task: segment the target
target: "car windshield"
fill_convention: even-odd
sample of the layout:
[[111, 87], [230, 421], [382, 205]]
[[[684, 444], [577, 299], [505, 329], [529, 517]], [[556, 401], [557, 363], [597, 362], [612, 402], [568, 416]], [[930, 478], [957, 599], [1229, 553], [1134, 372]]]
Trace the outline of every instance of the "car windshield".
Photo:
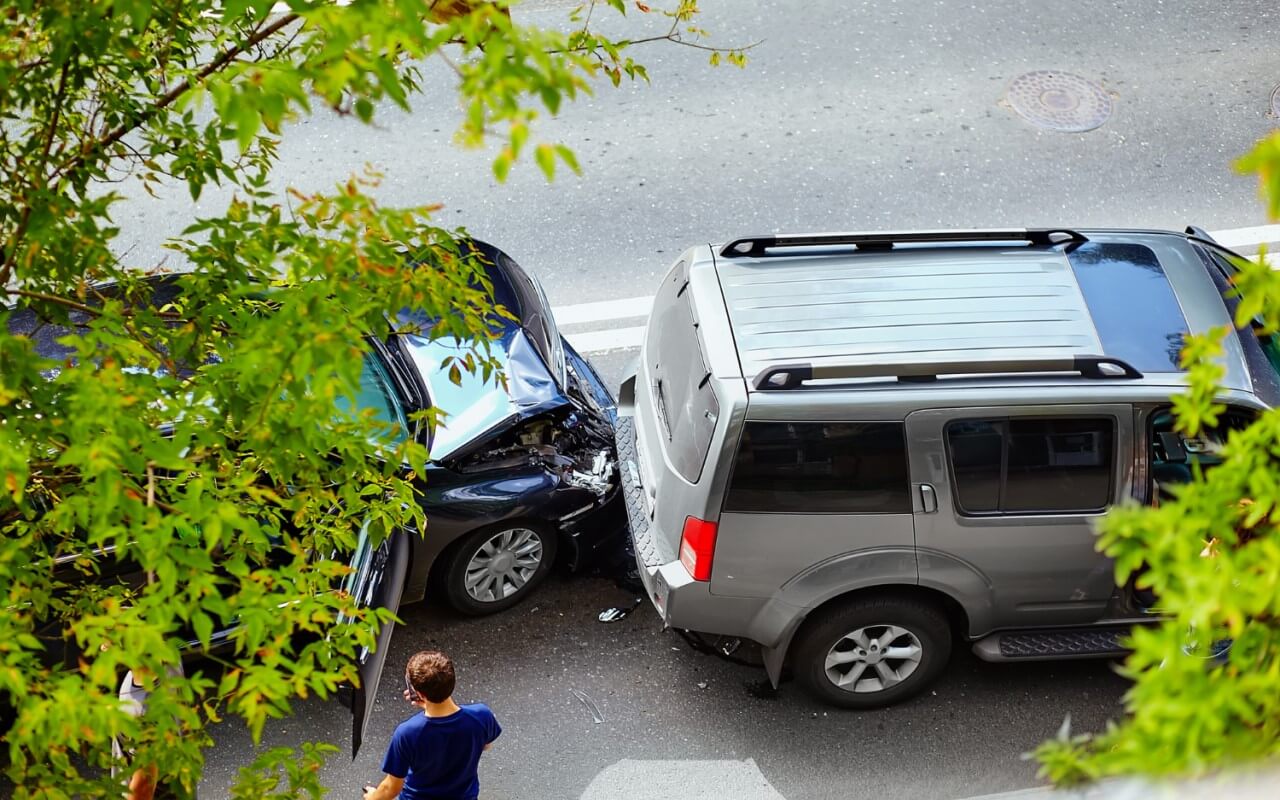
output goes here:
[[[405, 340], [415, 367], [428, 384], [433, 407], [445, 415], [444, 423], [436, 426], [430, 447], [432, 460], [446, 458], [461, 446], [506, 420], [518, 411], [509, 392], [504, 390], [492, 380], [485, 381], [481, 374], [461, 370], [456, 385], [449, 377], [446, 359], [464, 357], [470, 348], [453, 337], [443, 337], [433, 340], [421, 336], [407, 335]], [[510, 387], [520, 389], [527, 378], [524, 370], [513, 370], [507, 354], [495, 343], [492, 353], [498, 358]]]
[[343, 412], [351, 413], [358, 411], [371, 410], [375, 421], [381, 424], [382, 434], [375, 439], [378, 444], [393, 448], [404, 442], [408, 436], [409, 427], [403, 404], [384, 367], [373, 352], [368, 352], [364, 357], [360, 377], [353, 404], [350, 398], [341, 395], [336, 404]]

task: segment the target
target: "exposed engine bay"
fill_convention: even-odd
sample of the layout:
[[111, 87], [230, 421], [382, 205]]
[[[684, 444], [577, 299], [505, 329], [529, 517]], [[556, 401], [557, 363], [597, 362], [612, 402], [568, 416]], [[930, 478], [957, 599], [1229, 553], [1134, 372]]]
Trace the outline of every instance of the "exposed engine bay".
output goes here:
[[535, 466], [542, 466], [556, 472], [564, 484], [589, 490], [602, 498], [619, 485], [619, 476], [610, 429], [591, 413], [579, 413], [568, 406], [525, 421], [514, 429], [499, 436], [484, 451], [466, 456], [453, 466], [461, 472], [467, 473]]

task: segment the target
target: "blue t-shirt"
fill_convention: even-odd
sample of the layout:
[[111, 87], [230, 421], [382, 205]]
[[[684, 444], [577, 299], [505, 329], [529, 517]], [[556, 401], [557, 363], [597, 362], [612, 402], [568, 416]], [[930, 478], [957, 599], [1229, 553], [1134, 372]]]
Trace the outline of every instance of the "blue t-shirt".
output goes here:
[[500, 735], [501, 728], [491, 710], [484, 704], [462, 705], [459, 711], [447, 717], [429, 717], [421, 713], [401, 723], [395, 730], [382, 766], [383, 772], [406, 780], [399, 797], [403, 800], [472, 800], [480, 794], [477, 767], [484, 747]]

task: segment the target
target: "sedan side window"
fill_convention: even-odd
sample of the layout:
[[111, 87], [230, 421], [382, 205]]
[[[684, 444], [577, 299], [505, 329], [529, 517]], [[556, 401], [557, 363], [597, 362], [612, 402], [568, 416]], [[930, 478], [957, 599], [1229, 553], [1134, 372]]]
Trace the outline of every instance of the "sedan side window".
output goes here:
[[[382, 441], [393, 446], [398, 445], [407, 438], [408, 425], [403, 406], [387, 372], [373, 353], [366, 353], [363, 361], [359, 384], [355, 396], [354, 410], [372, 409], [374, 419], [382, 425], [387, 433]], [[346, 398], [340, 396], [336, 404], [343, 411], [352, 411], [352, 405]]]
[[946, 436], [958, 511], [968, 515], [1063, 513], [1095, 513], [1103, 510], [1111, 500], [1114, 457], [1115, 420], [1111, 418], [1027, 418], [960, 420], [947, 425]]

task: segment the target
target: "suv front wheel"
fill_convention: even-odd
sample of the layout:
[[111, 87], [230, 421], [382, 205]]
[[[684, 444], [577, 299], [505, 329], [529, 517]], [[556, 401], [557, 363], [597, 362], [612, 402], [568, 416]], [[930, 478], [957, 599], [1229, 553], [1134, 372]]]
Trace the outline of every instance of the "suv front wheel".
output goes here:
[[793, 663], [797, 680], [810, 695], [825, 703], [842, 707], [863, 709], [887, 706], [915, 695], [935, 679], [947, 664], [951, 648], [951, 632], [945, 616], [935, 607], [924, 602], [902, 598], [869, 598], [852, 601], [824, 614], [806, 627], [797, 646]]

